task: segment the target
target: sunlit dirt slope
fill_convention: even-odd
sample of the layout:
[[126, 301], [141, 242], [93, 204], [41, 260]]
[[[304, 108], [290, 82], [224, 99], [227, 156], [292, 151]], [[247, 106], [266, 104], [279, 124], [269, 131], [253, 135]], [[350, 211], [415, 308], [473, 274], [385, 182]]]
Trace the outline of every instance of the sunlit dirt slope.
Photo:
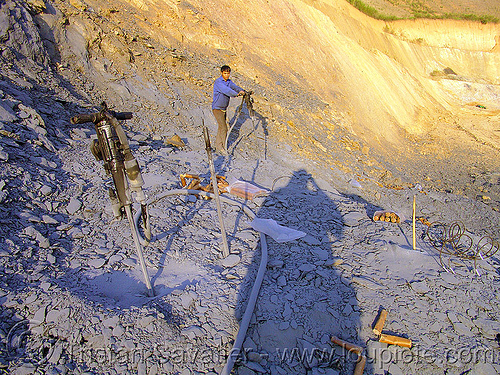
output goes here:
[[[224, 62], [231, 65], [236, 78], [247, 88], [254, 90], [257, 110], [266, 118], [273, 131], [288, 139], [294, 151], [324, 163], [351, 169], [335, 152], [339, 139], [343, 140], [348, 150], [358, 150], [364, 163], [376, 169], [382, 161], [399, 165], [402, 169], [424, 155], [428, 159], [459, 166], [476, 165], [479, 157], [487, 170], [499, 169], [495, 158], [500, 146], [500, 128], [498, 124], [500, 87], [500, 25], [448, 20], [412, 20], [388, 22], [371, 19], [343, 0], [225, 0], [210, 2], [198, 0], [114, 1], [106, 2], [71, 0], [74, 7], [92, 6], [121, 31], [126, 30], [122, 49], [104, 38], [99, 41], [100, 52], [109, 55], [122, 55], [122, 65], [115, 61], [114, 69], [130, 70], [129, 64], [134, 34], [147, 35], [150, 40], [172, 51], [190, 51], [206, 58], [206, 66], [185, 64], [186, 81], [205, 101], [209, 109], [211, 82], [217, 75], [217, 67]], [[159, 65], [173, 63], [157, 54], [156, 59], [146, 61], [143, 69], [158, 70]], [[158, 75], [153, 82], [159, 86], [166, 85]], [[425, 163], [412, 166], [415, 170], [425, 169]], [[90, 59], [90, 66], [101, 62]], [[89, 30], [88, 39], [96, 38]], [[140, 56], [133, 61], [139, 65]], [[432, 168], [443, 168], [440, 163]]]

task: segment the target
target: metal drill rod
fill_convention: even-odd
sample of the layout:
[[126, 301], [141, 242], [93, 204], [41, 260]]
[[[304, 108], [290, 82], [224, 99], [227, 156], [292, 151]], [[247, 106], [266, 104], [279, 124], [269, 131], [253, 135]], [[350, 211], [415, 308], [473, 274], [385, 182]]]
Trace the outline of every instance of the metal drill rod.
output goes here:
[[214, 196], [216, 204], [218, 215], [221, 231], [223, 249], [223, 254], [224, 258], [229, 256], [229, 248], [227, 240], [226, 233], [223, 220], [222, 212], [216, 175], [213, 161], [208, 128], [204, 126], [204, 122], [202, 118], [203, 133], [205, 140], [206, 148], [212, 180], [212, 184], [214, 192]]
[[141, 216], [143, 220], [145, 238], [148, 244], [151, 240], [151, 234], [150, 217], [147, 204], [141, 204]]
[[139, 234], [132, 214], [131, 205], [126, 205], [125, 208], [127, 218], [129, 222], [132, 234], [133, 239], [135, 244], [137, 253], [139, 260], [140, 265], [144, 276], [146, 285], [148, 290], [149, 297], [154, 297], [154, 293], [147, 270], [143, 254], [142, 247], [139, 240]]

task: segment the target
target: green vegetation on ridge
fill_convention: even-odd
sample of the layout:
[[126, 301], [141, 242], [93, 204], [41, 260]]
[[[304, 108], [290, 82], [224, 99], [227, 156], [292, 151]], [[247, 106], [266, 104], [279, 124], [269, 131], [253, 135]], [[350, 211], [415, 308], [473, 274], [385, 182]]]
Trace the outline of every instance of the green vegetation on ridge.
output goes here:
[[403, 19], [417, 19], [421, 18], [430, 19], [445, 19], [464, 20], [476, 22], [480, 22], [484, 24], [491, 23], [499, 23], [500, 19], [494, 16], [488, 15], [464, 14], [449, 13], [437, 14], [428, 7], [417, 1], [410, 4], [410, 12], [412, 13], [412, 17], [398, 17], [381, 12], [372, 6], [364, 3], [362, 0], [346, 0], [352, 5], [362, 12], [370, 17], [381, 20], [388, 21]]
[[365, 14], [373, 18], [388, 21], [400, 19], [399, 17], [387, 15], [384, 14], [379, 12], [378, 10], [371, 6], [364, 3], [360, 0], [347, 0], [349, 3]]

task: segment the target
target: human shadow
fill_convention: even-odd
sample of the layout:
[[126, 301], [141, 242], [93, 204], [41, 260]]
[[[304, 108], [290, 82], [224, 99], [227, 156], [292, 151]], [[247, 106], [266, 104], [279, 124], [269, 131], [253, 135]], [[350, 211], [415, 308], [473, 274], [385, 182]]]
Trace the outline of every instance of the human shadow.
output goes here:
[[[312, 369], [320, 367], [340, 370], [345, 374], [351, 373], [358, 356], [330, 343], [330, 336], [336, 336], [348, 342], [362, 346], [359, 336], [360, 326], [360, 314], [355, 292], [341, 269], [336, 268], [338, 256], [335, 244], [342, 240], [344, 233], [344, 222], [338, 203], [345, 198], [340, 193], [321, 190], [311, 174], [304, 170], [297, 170], [264, 200], [257, 214], [258, 218], [275, 220], [280, 225], [307, 233], [305, 237], [293, 241], [279, 243], [267, 235], [268, 263], [252, 319], [236, 366], [246, 366], [250, 362], [264, 360], [290, 374], [303, 374]], [[257, 253], [252, 262], [248, 273], [240, 288], [236, 310], [237, 320], [244, 314], [261, 255]]]
[[[259, 113], [254, 109], [250, 110], [243, 102], [237, 108], [232, 118], [229, 122], [229, 126], [227, 140], [227, 146], [229, 154], [232, 154], [237, 147], [244, 139], [254, 135], [256, 139], [262, 139], [264, 145], [263, 148], [263, 159], [267, 159], [267, 139], [268, 135], [267, 122], [267, 118]], [[259, 124], [262, 130], [262, 135], [257, 134]], [[244, 128], [248, 128], [248, 124], [250, 124], [250, 129], [244, 131]]]
[[[228, 127], [234, 131], [232, 138], [237, 138], [242, 124], [246, 121], [246, 119], [251, 117], [250, 114], [250, 109], [246, 106], [244, 100], [244, 96], [239, 104], [236, 108], [232, 118], [228, 122]], [[229, 144], [229, 137], [228, 142]]]

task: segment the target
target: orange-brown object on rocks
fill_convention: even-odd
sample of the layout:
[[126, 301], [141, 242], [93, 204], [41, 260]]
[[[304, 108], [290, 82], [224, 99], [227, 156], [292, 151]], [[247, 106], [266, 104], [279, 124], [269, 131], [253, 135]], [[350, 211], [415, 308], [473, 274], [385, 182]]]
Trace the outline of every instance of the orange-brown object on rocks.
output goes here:
[[180, 148], [182, 148], [186, 146], [186, 145], [182, 139], [176, 134], [174, 134], [171, 138], [166, 140], [165, 142], [170, 145]]
[[335, 336], [331, 336], [331, 342], [338, 345], [351, 352], [357, 353], [358, 357], [357, 362], [353, 375], [362, 375], [364, 371], [364, 368], [366, 364], [366, 357], [361, 354], [363, 350], [362, 348], [354, 344], [345, 341]]
[[379, 338], [379, 342], [388, 344], [401, 346], [404, 347], [411, 348], [412, 344], [411, 340], [401, 337], [382, 333], [382, 332], [388, 313], [385, 309], [382, 309], [374, 327], [373, 331]]
[[[186, 187], [187, 182], [186, 179], [191, 179], [194, 181], [200, 181], [200, 177], [198, 175], [188, 174], [180, 174], [180, 178], [182, 187]], [[191, 186], [193, 182], [191, 181], [192, 182], [188, 185]]]
[[360, 347], [354, 344], [352, 344], [341, 339], [335, 336], [332, 336], [331, 338], [331, 342], [344, 348], [351, 352], [358, 353], [356, 354], [361, 354], [361, 353], [363, 349]]
[[433, 224], [427, 220], [427, 219], [423, 217], [419, 217], [415, 219], [421, 222], [421, 223], [425, 225], [430, 226]]
[[[180, 178], [182, 187], [186, 187], [191, 190], [201, 190], [207, 192], [213, 192], [212, 184], [211, 183], [205, 186], [202, 186], [200, 177], [198, 175], [190, 174], [180, 174]], [[217, 183], [220, 193], [227, 192], [227, 188], [228, 184], [224, 176], [216, 175]], [[188, 185], [188, 180], [191, 180]]]
[[374, 213], [373, 217], [373, 221], [382, 221], [396, 223], [400, 223], [401, 219], [399, 215], [393, 212], [389, 211], [378, 211]]
[[384, 334], [381, 334], [379, 338], [379, 342], [388, 344], [401, 346], [404, 347], [411, 348], [412, 344], [411, 340], [402, 337]]
[[373, 329], [373, 332], [378, 336], [382, 334], [382, 330], [384, 326], [388, 314], [387, 310], [383, 309], [382, 310], [380, 313], [380, 315]]
[[366, 366], [366, 357], [362, 355], [359, 355], [358, 359], [353, 375], [363, 375], [365, 364]]

